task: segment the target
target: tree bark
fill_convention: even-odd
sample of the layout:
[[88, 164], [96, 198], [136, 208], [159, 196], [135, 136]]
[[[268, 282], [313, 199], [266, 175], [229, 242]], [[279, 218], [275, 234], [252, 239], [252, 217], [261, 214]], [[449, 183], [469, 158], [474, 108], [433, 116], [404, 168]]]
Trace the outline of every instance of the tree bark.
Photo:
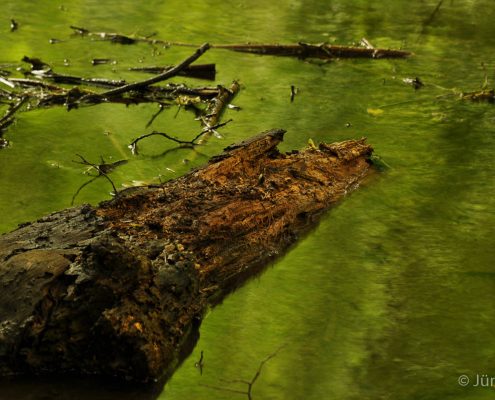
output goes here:
[[119, 196], [96, 207], [85, 205], [54, 213], [0, 237], [0, 374], [39, 373], [65, 373], [110, 375], [143, 382], [162, 379], [172, 372], [194, 343], [202, 316], [207, 306], [216, 303], [297, 240], [297, 236], [315, 224], [318, 215], [341, 198], [372, 170], [368, 159], [373, 149], [361, 139], [280, 154], [275, 146], [283, 139], [284, 130], [271, 130], [241, 143], [227, 147], [224, 153], [211, 159], [208, 165], [157, 187], [137, 188], [121, 192]]

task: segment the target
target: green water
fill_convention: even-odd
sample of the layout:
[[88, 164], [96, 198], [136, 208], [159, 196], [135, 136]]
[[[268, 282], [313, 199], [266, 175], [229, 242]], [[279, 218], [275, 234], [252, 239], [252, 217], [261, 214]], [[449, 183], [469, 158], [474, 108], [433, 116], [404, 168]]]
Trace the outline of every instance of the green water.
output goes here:
[[[402, 47], [416, 53], [408, 60], [339, 60], [322, 66], [289, 58], [263, 57], [217, 50], [207, 52], [200, 61], [217, 63], [217, 83], [227, 84], [239, 78], [243, 88], [234, 103], [243, 110], [226, 112], [235, 121], [222, 130], [223, 139], [214, 138], [196, 154], [186, 150], [160, 155], [173, 145], [156, 137], [142, 143], [140, 156], [132, 156], [126, 145], [138, 135], [156, 129], [190, 139], [200, 130], [191, 113], [166, 110], [149, 129], [144, 128], [157, 106], [102, 105], [68, 112], [62, 108], [23, 112], [5, 135], [12, 146], [0, 151], [0, 232], [9, 231], [19, 223], [68, 206], [74, 193], [88, 178], [82, 166], [73, 163], [77, 153], [96, 161], [101, 155], [108, 161], [129, 158], [130, 162], [111, 174], [118, 186], [143, 181], [173, 178], [202, 163], [229, 144], [271, 127], [288, 129], [283, 149], [304, 147], [308, 139], [330, 141], [367, 136], [375, 151], [392, 168], [350, 196], [323, 218], [320, 226], [261, 276], [241, 288], [208, 314], [201, 328], [201, 338], [194, 351], [166, 385], [159, 399], [242, 399], [248, 397], [225, 389], [245, 390], [245, 385], [231, 380], [251, 380], [263, 359], [282, 347], [265, 365], [252, 391], [253, 399], [493, 399], [495, 388], [473, 387], [477, 374], [495, 376], [495, 160], [495, 107], [460, 101], [443, 88], [469, 91], [479, 89], [484, 80], [483, 62], [491, 85], [495, 85], [495, 8], [492, 0], [445, 0], [431, 18], [438, 1], [280, 1], [165, 1], [76, 1], [68, 2], [3, 0], [0, 36], [0, 63], [17, 62], [25, 55], [42, 58], [61, 73], [109, 78], [142, 79], [142, 75], [125, 71], [129, 66], [177, 63], [192, 52], [186, 48], [172, 48], [155, 55], [149, 45], [122, 46], [70, 36], [69, 24], [102, 30], [144, 35], [154, 32], [165, 40], [201, 43], [328, 41], [346, 45], [365, 37], [377, 47]], [[75, 203], [94, 202], [109, 198], [110, 185], [99, 179], [82, 190]], [[416, 91], [401, 81], [418, 75], [426, 86]], [[92, 58], [113, 58], [118, 64], [91, 67]], [[458, 385], [458, 377], [464, 373], [473, 381], [465, 387]], [[204, 374], [193, 365], [204, 351]], [[9, 18], [18, 20], [19, 31], [9, 32]], [[300, 88], [294, 102], [290, 103], [290, 85]], [[383, 113], [371, 116], [367, 109], [382, 109]], [[62, 39], [62, 43], [50, 45], [49, 38]], [[181, 78], [173, 82], [205, 83]]]

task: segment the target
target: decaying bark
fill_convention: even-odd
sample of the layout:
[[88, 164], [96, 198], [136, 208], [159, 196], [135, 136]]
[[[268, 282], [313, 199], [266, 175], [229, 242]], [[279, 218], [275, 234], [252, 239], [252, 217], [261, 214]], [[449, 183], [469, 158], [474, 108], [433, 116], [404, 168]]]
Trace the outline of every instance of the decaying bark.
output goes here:
[[148, 381], [162, 378], [172, 371], [194, 341], [203, 314], [207, 306], [220, 301], [225, 294], [259, 271], [270, 260], [296, 241], [299, 234], [313, 225], [316, 217], [357, 185], [370, 170], [368, 158], [373, 149], [361, 139], [281, 154], [276, 148], [285, 133], [281, 130], [273, 130], [228, 148], [204, 167], [157, 187], [137, 188], [121, 193], [117, 198], [94, 207], [86, 205], [51, 214], [33, 223], [26, 224], [0, 238], [0, 374], [35, 373], [66, 373], [111, 375], [139, 381]]

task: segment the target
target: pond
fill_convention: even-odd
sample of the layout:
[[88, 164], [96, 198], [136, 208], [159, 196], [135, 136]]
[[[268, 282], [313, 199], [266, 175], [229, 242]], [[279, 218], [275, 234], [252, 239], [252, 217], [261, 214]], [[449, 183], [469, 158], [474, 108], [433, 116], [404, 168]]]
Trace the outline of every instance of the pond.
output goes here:
[[[282, 150], [304, 147], [309, 139], [328, 142], [365, 136], [389, 168], [326, 214], [318, 227], [269, 268], [208, 313], [201, 327], [199, 343], [165, 386], [156, 393], [141, 392], [142, 399], [244, 399], [247, 384], [269, 356], [253, 386], [252, 399], [491, 399], [494, 388], [476, 385], [478, 377], [495, 377], [495, 105], [461, 100], [459, 92], [479, 90], [487, 77], [489, 87], [495, 86], [495, 8], [491, 0], [393, 1], [336, 0], [232, 1], [108, 1], [78, 0], [70, 2], [4, 0], [0, 33], [0, 64], [19, 64], [23, 56], [39, 57], [60, 72], [74, 75], [131, 80], [143, 79], [143, 74], [128, 71], [129, 66], [174, 64], [188, 56], [192, 49], [180, 47], [163, 48], [142, 44], [124, 46], [71, 35], [70, 24], [103, 31], [145, 36], [155, 33], [158, 39], [190, 43], [317, 43], [354, 44], [364, 37], [377, 47], [407, 49], [415, 54], [406, 60], [335, 60], [328, 63], [210, 50], [200, 60], [218, 65], [216, 82], [227, 85], [238, 78], [242, 88], [234, 102], [241, 110], [228, 110], [225, 116], [234, 120], [197, 152], [186, 150], [167, 153], [175, 144], [155, 136], [140, 144], [140, 155], [133, 156], [127, 147], [133, 138], [156, 129], [183, 138], [193, 138], [201, 128], [190, 112], [165, 109], [147, 129], [146, 125], [158, 107], [147, 104], [128, 106], [109, 104], [70, 110], [55, 108], [22, 112], [4, 135], [11, 145], [0, 151], [0, 232], [7, 232], [23, 222], [69, 206], [76, 190], [88, 180], [84, 167], [73, 162], [79, 153], [92, 160], [130, 160], [111, 174], [117, 186], [172, 179], [203, 163], [227, 145], [271, 128], [288, 129]], [[79, 192], [75, 204], [93, 203], [110, 198], [111, 185], [99, 178]], [[26, 380], [5, 392], [23, 399], [22, 389], [35, 384]], [[40, 398], [56, 398], [45, 384], [33, 390]], [[416, 90], [403, 79], [419, 77], [425, 86]], [[174, 77], [173, 82], [202, 86], [204, 81]], [[115, 62], [92, 67], [94, 58], [109, 58]], [[90, 398], [105, 398], [95, 386]], [[10, 17], [18, 23], [18, 30], [10, 32]], [[204, 354], [202, 375], [195, 365]], [[299, 89], [291, 103], [291, 84]], [[465, 385], [462, 374], [472, 381]], [[138, 390], [132, 398], [141, 398]]]

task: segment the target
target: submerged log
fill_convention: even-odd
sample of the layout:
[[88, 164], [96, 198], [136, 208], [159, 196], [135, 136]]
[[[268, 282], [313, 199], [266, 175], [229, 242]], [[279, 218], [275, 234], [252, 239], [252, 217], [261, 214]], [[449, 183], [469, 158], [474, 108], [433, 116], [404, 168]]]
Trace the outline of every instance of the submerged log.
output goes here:
[[191, 350], [202, 317], [207, 307], [218, 302], [230, 291], [263, 268], [268, 262], [297, 240], [298, 235], [314, 225], [317, 216], [340, 199], [371, 171], [368, 159], [373, 149], [362, 140], [353, 140], [281, 154], [276, 147], [283, 137], [284, 130], [272, 130], [241, 143], [227, 147], [224, 153], [211, 159], [208, 165], [159, 186], [138, 188], [121, 192], [119, 196], [96, 207], [85, 205], [54, 213], [0, 237], [0, 375], [31, 373], [65, 373], [110, 375], [143, 382], [162, 379], [172, 372], [181, 358]]

